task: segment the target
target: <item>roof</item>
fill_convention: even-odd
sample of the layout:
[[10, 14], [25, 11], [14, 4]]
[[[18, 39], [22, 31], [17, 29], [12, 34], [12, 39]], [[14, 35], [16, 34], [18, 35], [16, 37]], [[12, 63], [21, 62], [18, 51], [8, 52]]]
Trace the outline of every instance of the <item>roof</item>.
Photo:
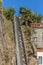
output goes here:
[[43, 52], [43, 48], [37, 48], [37, 52]]
[[38, 23], [34, 22], [36, 23], [30, 23], [30, 26], [33, 28], [43, 28], [43, 23]]

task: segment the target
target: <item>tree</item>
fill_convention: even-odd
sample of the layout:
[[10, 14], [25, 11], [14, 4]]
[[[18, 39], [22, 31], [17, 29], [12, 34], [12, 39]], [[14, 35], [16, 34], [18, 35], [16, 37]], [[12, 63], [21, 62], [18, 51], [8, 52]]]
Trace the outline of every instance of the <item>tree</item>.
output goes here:
[[38, 14], [34, 14], [32, 17], [33, 22], [39, 22], [37, 23], [41, 22], [42, 16]]
[[32, 19], [31, 18], [34, 13], [34, 12], [25, 8], [21, 7], [20, 9], [21, 19], [25, 21], [27, 27], [29, 22], [27, 24], [28, 19], [31, 23], [32, 21]]
[[[29, 10], [25, 8], [22, 7], [20, 8], [21, 20], [23, 20], [26, 24], [27, 27], [29, 23], [30, 24], [32, 22], [40, 22], [42, 17], [41, 15], [35, 13], [31, 10]], [[27, 22], [28, 22], [28, 23], [27, 24]]]
[[0, 0], [0, 6], [2, 6], [2, 0]]
[[13, 21], [15, 12], [16, 11], [12, 8], [8, 9], [4, 8], [3, 11], [4, 16], [9, 20]]

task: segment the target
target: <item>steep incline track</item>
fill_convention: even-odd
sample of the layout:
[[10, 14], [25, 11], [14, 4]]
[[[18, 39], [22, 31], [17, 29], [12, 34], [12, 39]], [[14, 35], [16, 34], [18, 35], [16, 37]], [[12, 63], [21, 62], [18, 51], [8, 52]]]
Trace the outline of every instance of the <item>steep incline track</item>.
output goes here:
[[16, 40], [15, 38], [16, 42], [16, 49], [17, 61], [17, 65], [28, 65], [26, 55], [24, 43], [22, 33], [20, 25], [19, 20], [16, 16], [14, 19], [15, 32], [15, 36]]

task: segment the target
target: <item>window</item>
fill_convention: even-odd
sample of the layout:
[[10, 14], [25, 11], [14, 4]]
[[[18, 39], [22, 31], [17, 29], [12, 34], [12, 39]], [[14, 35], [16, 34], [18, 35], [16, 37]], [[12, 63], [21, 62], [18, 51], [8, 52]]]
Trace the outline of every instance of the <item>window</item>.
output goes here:
[[39, 56], [39, 64], [42, 64], [42, 56]]
[[34, 33], [37, 34], [37, 30], [34, 30]]
[[34, 37], [34, 42], [37, 42], [37, 37]]

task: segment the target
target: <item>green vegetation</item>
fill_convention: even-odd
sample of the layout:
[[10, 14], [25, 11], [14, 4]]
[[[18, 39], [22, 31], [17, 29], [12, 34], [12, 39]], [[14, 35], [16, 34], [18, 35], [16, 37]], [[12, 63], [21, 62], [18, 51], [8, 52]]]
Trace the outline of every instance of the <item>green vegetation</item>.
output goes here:
[[0, 0], [0, 6], [2, 6], [2, 0]]
[[28, 46], [30, 49], [31, 45], [31, 41], [30, 43], [31, 38], [30, 40], [31, 30], [24, 26], [21, 27], [24, 29], [22, 29], [27, 42], [26, 44], [30, 46]]
[[[36, 53], [35, 50], [37, 48], [37, 45], [36, 44], [33, 45], [31, 41], [31, 31], [33, 31], [34, 32], [34, 29], [29, 26], [31, 22], [38, 22], [39, 23], [41, 22], [42, 16], [33, 12], [32, 10], [28, 10], [28, 9], [22, 7], [22, 8], [20, 8], [20, 14], [21, 14], [21, 18], [20, 21], [22, 25], [21, 26], [22, 27], [22, 30], [24, 34], [24, 37], [26, 41], [26, 49], [27, 51], [26, 51], [28, 56], [28, 59], [29, 59], [29, 57], [32, 57], [35, 58], [36, 61], [36, 58], [34, 57]], [[33, 46], [35, 46], [35, 48], [33, 49]], [[31, 54], [29, 55], [29, 50]], [[24, 24], [24, 25], [23, 25]], [[28, 24], [29, 24], [29, 25]], [[27, 26], [28, 26], [28, 27]], [[37, 55], [36, 55], [37, 56]], [[29, 61], [29, 60], [28, 60]], [[33, 60], [34, 61], [34, 60]], [[37, 62], [37, 61], [36, 62]], [[35, 63], [34, 64], [35, 64]]]
[[[28, 26], [28, 22], [30, 24], [32, 22], [40, 22], [42, 17], [41, 15], [35, 13], [31, 10], [29, 10], [25, 8], [21, 7], [20, 10], [21, 17], [20, 22], [22, 23], [26, 22], [25, 23], [24, 27], [23, 24], [21, 27], [23, 28], [22, 32], [23, 31], [26, 41], [26, 45], [28, 45], [25, 47], [28, 47], [28, 50], [27, 52], [29, 55], [28, 51], [30, 51], [32, 50], [31, 37], [31, 28], [29, 28], [25, 27]], [[14, 18], [15, 10], [11, 8], [9, 9], [3, 8], [3, 14], [5, 18], [6, 18], [4, 23], [6, 31], [6, 40], [9, 42], [6, 44], [11, 44], [9, 45], [13, 44], [14, 39], [14, 35], [13, 34], [15, 33], [12, 32], [14, 27], [13, 26], [13, 22]], [[5, 62], [8, 62], [9, 60], [9, 55], [10, 51], [8, 52], [7, 50], [3, 52], [5, 58]], [[38, 46], [36, 45], [35, 45], [36, 47]], [[32, 30], [33, 30], [33, 29], [32, 28]], [[10, 49], [11, 49], [11, 48], [10, 47]], [[34, 54], [33, 53], [33, 55], [34, 55]]]
[[0, 2], [0, 7], [2, 4], [2, 2]]
[[[13, 33], [14, 29], [14, 25], [13, 22], [14, 18], [15, 10], [12, 8], [9, 9], [3, 8], [3, 13], [5, 21], [4, 23], [6, 30], [6, 34], [8, 31], [8, 35], [10, 38], [12, 42], [14, 39], [14, 34], [13, 36], [14, 32]], [[9, 32], [9, 30], [10, 30], [10, 31]]]
[[16, 11], [12, 8], [9, 9], [3, 8], [3, 15], [4, 15], [6, 19], [13, 21], [15, 12]]
[[6, 34], [5, 32], [6, 44], [7, 50], [4, 50], [3, 52], [5, 63], [5, 65], [8, 65], [9, 62], [13, 62], [9, 60], [11, 59], [10, 56], [13, 56], [14, 51], [12, 51], [16, 49], [14, 49], [15, 47], [14, 37], [13, 26], [13, 22], [14, 18], [15, 10], [11, 8], [9, 9], [3, 8], [3, 12], [4, 24], [5, 30]]
[[[20, 11], [21, 17], [21, 22], [23, 22], [23, 20], [26, 24], [26, 26], [32, 22], [41, 22], [42, 16], [39, 14], [34, 13], [32, 10], [29, 10], [25, 8], [21, 7], [19, 13]], [[28, 23], [27, 24], [27, 22], [28, 22]]]
[[10, 61], [9, 60], [9, 54], [8, 50], [4, 50], [3, 53], [5, 61], [6, 62]]

